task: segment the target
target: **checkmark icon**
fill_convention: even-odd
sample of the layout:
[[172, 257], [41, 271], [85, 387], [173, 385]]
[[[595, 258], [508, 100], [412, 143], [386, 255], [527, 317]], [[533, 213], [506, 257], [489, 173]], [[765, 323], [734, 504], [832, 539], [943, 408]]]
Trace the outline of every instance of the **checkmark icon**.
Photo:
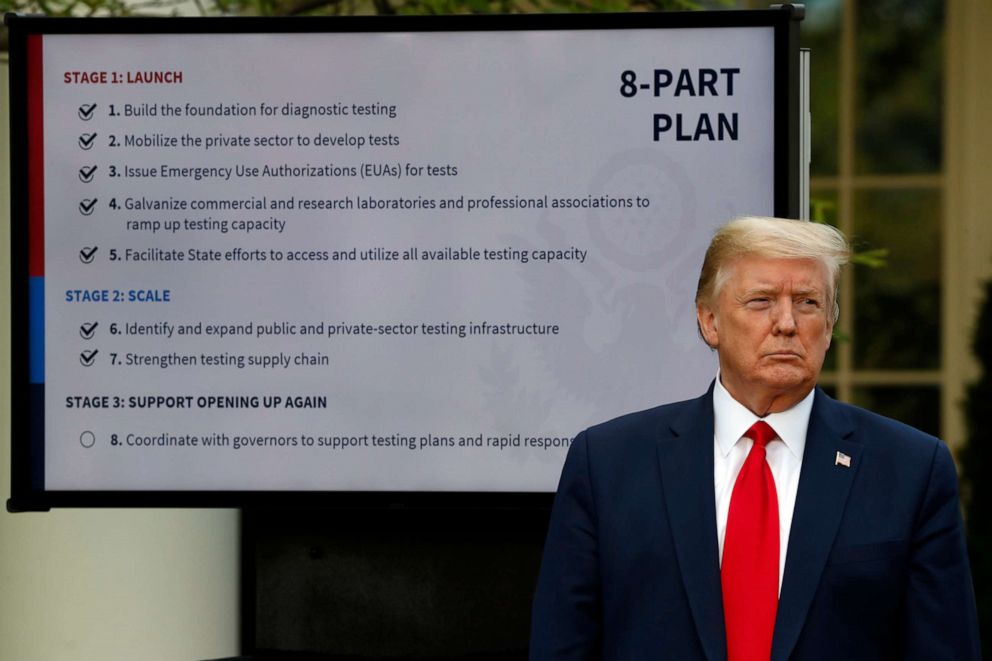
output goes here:
[[88, 216], [92, 214], [96, 206], [97, 198], [91, 199], [85, 199], [80, 202], [78, 206], [80, 213], [86, 216]]
[[99, 351], [98, 349], [94, 349], [89, 351], [84, 351], [80, 353], [80, 363], [84, 366], [88, 367], [93, 365], [96, 357]]
[[92, 262], [98, 249], [97, 245], [90, 248], [85, 247], [79, 251], [79, 255], [80, 259], [84, 264], [88, 264]]
[[79, 331], [80, 335], [83, 339], [88, 340], [92, 339], [98, 326], [98, 322], [94, 321], [94, 322], [87, 324], [85, 323], [81, 325]]
[[90, 150], [93, 146], [95, 144], [95, 140], [97, 136], [97, 133], [93, 133], [85, 134], [81, 134], [78, 140], [79, 147], [84, 150]]
[[89, 167], [83, 167], [79, 169], [79, 173], [78, 175], [80, 180], [85, 183], [90, 183], [93, 179], [93, 178], [98, 166], [97, 165], [93, 165]]
[[78, 110], [78, 114], [79, 118], [85, 121], [89, 121], [93, 118], [97, 103], [87, 105], [85, 104], [80, 106]]

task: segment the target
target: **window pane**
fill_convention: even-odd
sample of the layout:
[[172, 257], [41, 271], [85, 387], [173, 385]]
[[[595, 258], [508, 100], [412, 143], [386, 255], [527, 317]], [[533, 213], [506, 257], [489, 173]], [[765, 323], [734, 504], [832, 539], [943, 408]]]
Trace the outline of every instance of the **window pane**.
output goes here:
[[856, 63], [857, 70], [856, 113], [856, 170], [863, 174], [938, 172], [941, 166], [943, 1], [939, 0], [858, 0], [857, 6]]
[[862, 191], [855, 196], [855, 229], [854, 244], [856, 252], [874, 248], [885, 248], [890, 250], [886, 266], [874, 270], [857, 264], [854, 269], [855, 308], [853, 348], [855, 368], [921, 369], [940, 367], [940, 276], [941, 270], [940, 193], [932, 190], [896, 190], [892, 191]]
[[854, 404], [910, 425], [935, 436], [940, 435], [940, 397], [939, 388], [935, 386], [923, 386], [903, 387], [891, 386], [879, 387], [856, 387], [853, 392]]
[[810, 49], [810, 96], [812, 125], [811, 130], [811, 175], [816, 176], [835, 175], [838, 171], [838, 140], [839, 90], [839, 58], [841, 7], [841, 0], [806, 0], [806, 17], [801, 24], [800, 37], [801, 46]]
[[835, 227], [839, 227], [838, 206], [838, 194], [836, 190], [824, 188], [812, 189], [810, 195], [810, 204], [809, 215], [810, 219], [819, 222], [824, 222]]

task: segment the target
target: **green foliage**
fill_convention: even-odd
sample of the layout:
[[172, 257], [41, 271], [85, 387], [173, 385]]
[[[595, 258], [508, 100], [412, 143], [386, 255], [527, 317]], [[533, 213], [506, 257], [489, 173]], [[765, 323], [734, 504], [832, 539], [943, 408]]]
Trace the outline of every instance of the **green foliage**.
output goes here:
[[[0, 13], [12, 12], [53, 16], [155, 16], [189, 14], [191, 9], [202, 16], [237, 16], [368, 15], [412, 15], [604, 12], [723, 9], [735, 6], [735, 0], [132, 0], [0, 0]], [[0, 51], [8, 50], [6, 28], [0, 25]]]
[[[690, 10], [732, 7], [735, 0], [193, 0], [196, 11], [202, 15], [254, 15], [273, 16], [383, 14], [454, 14], [600, 12], [671, 10]], [[190, 5], [186, 0], [139, 0], [132, 2], [121, 0], [0, 0], [0, 12], [15, 12], [41, 14], [53, 16], [119, 16], [175, 14]]]
[[978, 381], [969, 387], [965, 407], [968, 436], [967, 443], [960, 455], [968, 541], [985, 657], [992, 658], [992, 568], [992, 517], [989, 513], [992, 506], [992, 483], [987, 476], [992, 475], [992, 425], [989, 420], [989, 412], [992, 401], [992, 281], [986, 285], [984, 304], [979, 314], [971, 349], [981, 368], [981, 375]]
[[[261, 15], [274, 16], [285, 15], [426, 14], [430, 15], [453, 14], [557, 13], [572, 12], [605, 12], [667, 10], [692, 10], [716, 6], [729, 7], [733, 0], [719, 0], [709, 3], [696, 0], [208, 0], [223, 14]], [[205, 7], [205, 13], [214, 13], [211, 7]]]
[[829, 224], [835, 224], [832, 219], [836, 218], [836, 204], [833, 200], [822, 198], [810, 197], [810, 218], [813, 222]]
[[12, 12], [62, 17], [67, 16], [85, 17], [98, 16], [122, 16], [141, 15], [149, 13], [162, 14], [175, 13], [182, 5], [186, 4], [186, 0], [141, 0], [134, 2], [127, 2], [123, 0], [0, 0], [0, 13]]
[[[888, 248], [877, 248], [853, 252], [850, 259], [851, 264], [864, 266], [875, 269], [887, 266], [889, 252]], [[820, 198], [810, 198], [810, 219], [814, 222], [825, 224], [833, 224], [832, 219], [836, 217], [836, 204], [832, 200]]]
[[852, 253], [850, 260], [851, 264], [858, 264], [872, 268], [879, 268], [884, 267], [887, 263], [887, 258], [890, 251], [886, 248], [878, 248]]

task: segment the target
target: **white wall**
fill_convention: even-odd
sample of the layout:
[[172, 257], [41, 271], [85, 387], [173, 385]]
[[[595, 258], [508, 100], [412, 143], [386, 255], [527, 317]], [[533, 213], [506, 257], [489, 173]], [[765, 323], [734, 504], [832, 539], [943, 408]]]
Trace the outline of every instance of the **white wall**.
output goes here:
[[[238, 650], [238, 522], [235, 510], [58, 510], [48, 513], [13, 515], [0, 511], [0, 661], [189, 661], [235, 655]], [[10, 289], [8, 68], [5, 57], [0, 63], [0, 302], [0, 420], [0, 500], [7, 500], [10, 487], [10, 311], [6, 303]]]

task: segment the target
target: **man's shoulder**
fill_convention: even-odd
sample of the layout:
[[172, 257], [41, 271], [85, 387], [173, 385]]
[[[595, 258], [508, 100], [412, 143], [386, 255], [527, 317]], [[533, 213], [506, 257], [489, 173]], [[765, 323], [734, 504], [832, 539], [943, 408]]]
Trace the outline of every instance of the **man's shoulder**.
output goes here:
[[[704, 411], [711, 394], [707, 393], [701, 397], [682, 401], [664, 404], [644, 410], [628, 413], [590, 427], [581, 434], [591, 443], [608, 443], [637, 442], [641, 440], [657, 440], [661, 434], [669, 434], [671, 426], [690, 410], [699, 406]], [[711, 404], [709, 410], [712, 416]]]
[[841, 431], [852, 433], [855, 440], [864, 444], [866, 448], [887, 449], [903, 453], [915, 451], [931, 455], [937, 447], [944, 444], [940, 439], [903, 422], [882, 415], [861, 407], [834, 400], [819, 392], [816, 397], [824, 399], [814, 404], [821, 414], [835, 420], [840, 419]]

